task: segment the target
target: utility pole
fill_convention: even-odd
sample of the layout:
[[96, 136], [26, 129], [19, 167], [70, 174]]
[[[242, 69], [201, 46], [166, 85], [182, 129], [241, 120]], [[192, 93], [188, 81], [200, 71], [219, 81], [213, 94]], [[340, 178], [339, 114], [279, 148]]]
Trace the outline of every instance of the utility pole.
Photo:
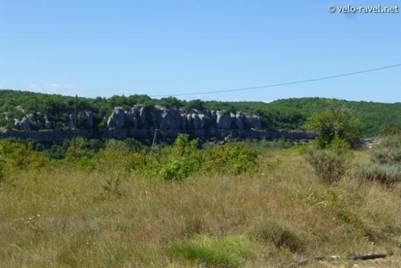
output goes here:
[[157, 143], [157, 136], [159, 129], [156, 128], [154, 131], [154, 134], [152, 144], [152, 149]]
[[72, 130], [73, 138], [74, 157], [76, 158], [76, 154], [77, 138], [77, 133], [78, 109], [78, 95], [76, 95], [75, 98], [74, 107], [73, 122], [73, 126]]

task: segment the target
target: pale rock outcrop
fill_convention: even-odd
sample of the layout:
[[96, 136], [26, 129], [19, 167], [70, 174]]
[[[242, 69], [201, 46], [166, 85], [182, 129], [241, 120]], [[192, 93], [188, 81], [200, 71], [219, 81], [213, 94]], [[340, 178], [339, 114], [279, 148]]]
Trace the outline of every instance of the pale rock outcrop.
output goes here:
[[53, 124], [50, 120], [46, 114], [44, 117], [44, 128], [47, 129], [51, 129], [53, 128]]
[[124, 127], [126, 122], [126, 117], [127, 117], [126, 113], [123, 109], [122, 107], [115, 107], [111, 115], [108, 119], [107, 122], [107, 126], [110, 128], [114, 128], [119, 129]]
[[253, 129], [259, 130], [262, 129], [262, 125], [261, 118], [259, 116], [255, 115], [249, 115], [251, 116], [247, 116], [246, 118], [250, 128]]
[[230, 115], [227, 113], [218, 111], [216, 114], [217, 118], [216, 119], [217, 128], [224, 129], [230, 129], [231, 127], [232, 121]]
[[235, 125], [237, 129], [242, 130], [246, 128], [246, 118], [244, 114], [240, 112], [237, 112], [235, 115]]

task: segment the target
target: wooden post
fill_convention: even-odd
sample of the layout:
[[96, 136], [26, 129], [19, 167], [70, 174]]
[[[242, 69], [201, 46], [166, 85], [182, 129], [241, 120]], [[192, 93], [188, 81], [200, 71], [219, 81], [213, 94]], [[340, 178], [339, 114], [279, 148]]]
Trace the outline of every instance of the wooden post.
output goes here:
[[157, 143], [157, 136], [159, 129], [156, 128], [154, 131], [154, 134], [152, 144], [152, 149]]
[[75, 98], [74, 107], [73, 122], [73, 126], [72, 130], [73, 138], [74, 158], [78, 157], [77, 156], [76, 154], [77, 140], [77, 130], [78, 112], [78, 95], [76, 95]]

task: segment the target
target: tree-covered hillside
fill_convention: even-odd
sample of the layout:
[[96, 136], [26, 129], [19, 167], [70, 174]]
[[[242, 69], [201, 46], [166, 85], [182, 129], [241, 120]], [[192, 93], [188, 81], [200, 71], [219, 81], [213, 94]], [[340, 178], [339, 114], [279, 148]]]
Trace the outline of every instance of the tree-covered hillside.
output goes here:
[[[134, 95], [130, 96], [115, 96], [108, 98], [78, 98], [78, 110], [89, 110], [93, 113], [96, 126], [103, 127], [113, 108], [117, 106], [128, 107], [137, 104], [143, 104], [160, 105], [178, 108], [185, 110], [195, 109], [200, 110], [207, 108], [217, 110], [241, 111], [259, 114], [262, 118], [265, 126], [274, 129], [297, 129], [302, 128], [308, 117], [316, 113], [330, 108], [341, 107], [349, 109], [360, 119], [365, 137], [378, 133], [382, 125], [386, 125], [401, 128], [401, 103], [390, 104], [370, 102], [360, 102], [320, 98], [298, 98], [278, 100], [270, 103], [260, 102], [227, 102], [194, 100], [190, 101], [181, 100], [172, 97], [159, 99], [153, 99], [145, 95]], [[19, 118], [28, 113], [34, 112], [44, 114], [54, 119], [58, 119], [74, 111], [74, 97], [70, 96], [55, 95], [9, 90], [0, 90], [0, 125], [12, 124], [9, 118]]]
[[316, 113], [332, 108], [342, 107], [351, 110], [356, 117], [361, 121], [363, 132], [365, 136], [374, 135], [378, 133], [382, 127], [386, 125], [401, 129], [401, 103], [392, 103], [394, 104], [359, 101], [361, 102], [332, 99], [320, 98], [292, 98], [288, 99], [278, 100], [270, 103], [256, 102], [244, 102], [232, 103], [238, 109], [248, 110], [252, 112], [256, 112], [271, 118], [276, 126], [283, 128], [296, 128], [302, 126], [305, 121], [305, 119]]

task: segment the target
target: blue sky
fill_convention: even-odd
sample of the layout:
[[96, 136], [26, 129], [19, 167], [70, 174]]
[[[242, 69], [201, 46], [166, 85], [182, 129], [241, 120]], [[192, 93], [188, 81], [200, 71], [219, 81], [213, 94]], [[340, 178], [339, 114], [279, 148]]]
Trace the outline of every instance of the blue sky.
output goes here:
[[[377, 5], [388, 6], [401, 5], [401, 1], [320, 1], [215, 0], [145, 0], [87, 1], [0, 0], [0, 88], [7, 88], [92, 97], [126, 94], [173, 95], [183, 93], [271, 84], [368, 69], [401, 62], [401, 14], [329, 14], [328, 7], [332, 5], [341, 6], [350, 4], [356, 6]], [[401, 68], [333, 80], [275, 88], [216, 94], [187, 96], [186, 99], [249, 100], [271, 101], [280, 98], [314, 96], [386, 102], [401, 102]]]

